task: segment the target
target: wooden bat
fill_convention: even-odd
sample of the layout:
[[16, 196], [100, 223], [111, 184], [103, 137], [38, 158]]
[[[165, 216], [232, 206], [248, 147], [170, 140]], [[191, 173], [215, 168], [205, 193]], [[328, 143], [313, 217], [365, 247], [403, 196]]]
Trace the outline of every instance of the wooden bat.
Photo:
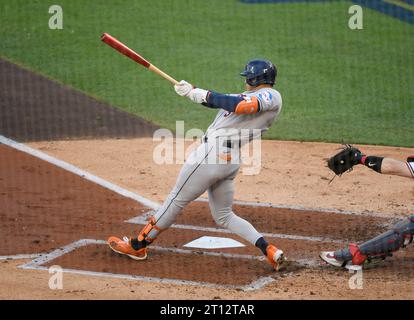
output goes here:
[[152, 64], [140, 55], [134, 51], [118, 40], [107, 33], [105, 33], [101, 36], [101, 40], [122, 54], [126, 56], [150, 70], [156, 73], [162, 77], [169, 81], [175, 85], [177, 85], [179, 82]]

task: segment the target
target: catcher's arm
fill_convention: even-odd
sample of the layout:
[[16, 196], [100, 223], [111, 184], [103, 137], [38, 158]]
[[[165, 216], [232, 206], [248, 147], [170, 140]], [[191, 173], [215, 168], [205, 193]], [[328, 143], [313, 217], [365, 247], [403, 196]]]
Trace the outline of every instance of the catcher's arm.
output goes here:
[[412, 178], [414, 178], [414, 159], [413, 157], [409, 157], [406, 162], [401, 161], [390, 158], [384, 158], [382, 162], [381, 171], [382, 174], [395, 175], [403, 177]]
[[351, 171], [354, 166], [358, 164], [362, 164], [379, 173], [392, 175], [396, 175], [409, 178], [414, 177], [414, 156], [407, 157], [407, 162], [403, 162], [395, 159], [375, 156], [366, 156], [358, 149], [350, 145], [347, 145], [339, 152], [327, 160], [328, 168], [333, 171], [337, 175], [341, 175], [346, 172]]

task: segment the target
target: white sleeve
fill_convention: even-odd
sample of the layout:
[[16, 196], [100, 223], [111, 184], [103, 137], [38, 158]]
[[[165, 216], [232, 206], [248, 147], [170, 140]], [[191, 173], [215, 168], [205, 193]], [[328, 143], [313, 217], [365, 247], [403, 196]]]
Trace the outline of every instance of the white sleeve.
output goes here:
[[258, 98], [260, 106], [260, 112], [273, 111], [278, 111], [281, 109], [282, 105], [282, 101], [281, 96], [277, 91], [273, 90], [263, 90], [253, 95]]

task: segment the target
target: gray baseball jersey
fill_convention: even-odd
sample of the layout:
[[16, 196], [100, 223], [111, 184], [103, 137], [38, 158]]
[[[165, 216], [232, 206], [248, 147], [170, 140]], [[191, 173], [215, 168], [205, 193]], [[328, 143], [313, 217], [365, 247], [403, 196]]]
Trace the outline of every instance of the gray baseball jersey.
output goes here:
[[[221, 109], [205, 134], [207, 138], [197, 149], [192, 152], [180, 172], [175, 186], [161, 208], [157, 210], [154, 217], [158, 228], [165, 229], [171, 226], [182, 209], [190, 202], [196, 199], [206, 191], [208, 191], [210, 209], [214, 219], [219, 226], [226, 228], [253, 244], [262, 236], [249, 222], [236, 215], [232, 210], [234, 190], [234, 180], [239, 169], [239, 163], [225, 162], [219, 161], [221, 151], [216, 147], [215, 138], [242, 139], [243, 144], [268, 130], [281, 111], [282, 101], [280, 93], [272, 88], [263, 88], [256, 91], [249, 91], [242, 94], [247, 97], [254, 96], [258, 98], [260, 108], [259, 112], [252, 114], [239, 114], [231, 113]], [[148, 236], [153, 239], [159, 234], [160, 230], [152, 229]], [[208, 157], [218, 160], [214, 163], [205, 161]]]
[[[237, 139], [237, 135], [241, 138], [243, 143], [250, 141], [255, 138], [257, 138], [257, 134], [262, 134], [267, 131], [279, 114], [282, 108], [282, 99], [280, 94], [276, 89], [266, 87], [256, 91], [247, 91], [241, 94], [242, 96], [249, 97], [254, 96], [258, 98], [260, 109], [259, 113], [247, 114], [241, 114], [231, 113], [225, 110], [221, 109], [212, 123], [208, 128], [205, 135], [209, 138], [218, 136], [223, 137], [225, 136], [230, 138]], [[252, 130], [257, 131], [255, 134]]]

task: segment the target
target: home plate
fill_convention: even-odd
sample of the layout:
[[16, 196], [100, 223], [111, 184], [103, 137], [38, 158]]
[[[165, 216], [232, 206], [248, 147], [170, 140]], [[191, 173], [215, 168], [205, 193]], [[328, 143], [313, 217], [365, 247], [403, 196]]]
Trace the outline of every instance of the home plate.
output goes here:
[[197, 248], [207, 249], [211, 249], [230, 248], [245, 247], [245, 245], [233, 239], [228, 238], [218, 237], [203, 236], [184, 245], [184, 247]]

